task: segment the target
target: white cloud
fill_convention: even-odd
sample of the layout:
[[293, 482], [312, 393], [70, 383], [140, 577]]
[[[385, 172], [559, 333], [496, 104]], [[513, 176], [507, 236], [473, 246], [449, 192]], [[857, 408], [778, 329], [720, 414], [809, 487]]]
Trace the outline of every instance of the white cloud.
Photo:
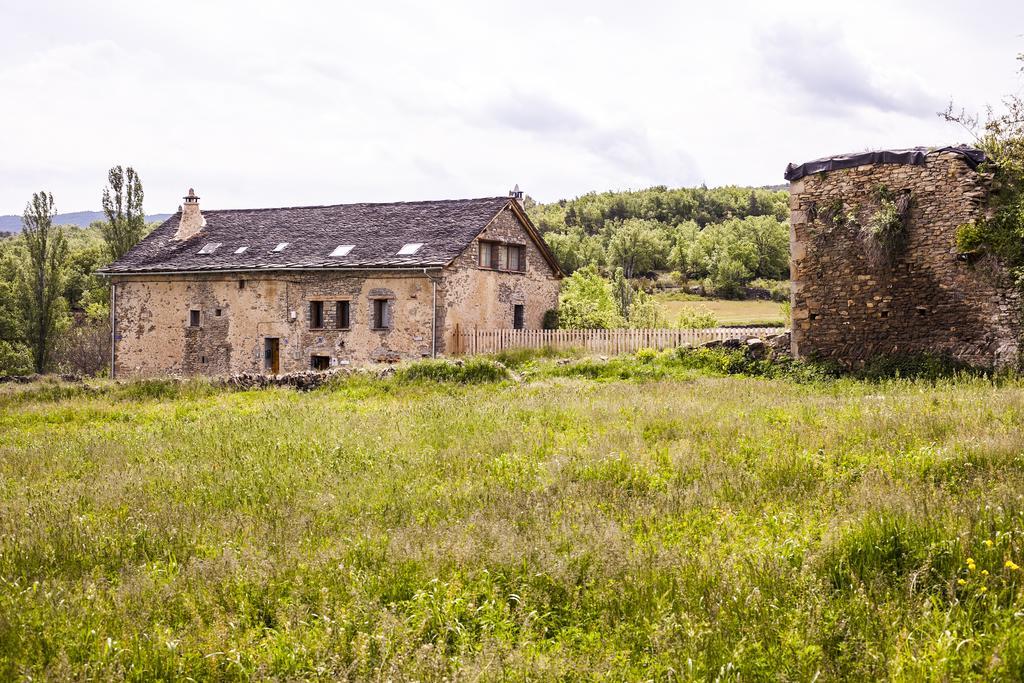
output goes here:
[[950, 97], [974, 110], [1021, 86], [1012, 58], [1024, 48], [1016, 27], [1024, 25], [1024, 6], [1002, 0], [988, 9], [1003, 19], [993, 26], [964, 6], [913, 0], [897, 5], [876, 0], [859, 3], [782, 2], [680, 3], [663, 0], [630, 4], [599, 0], [419, 3], [412, 0], [356, 4], [300, 0], [287, 8], [269, 0], [151, 2], [42, 0], [0, 6], [0, 24], [9, 30], [0, 50], [0, 213], [18, 213], [33, 190], [51, 189], [62, 210], [96, 209], [108, 166], [130, 163], [143, 175], [148, 211], [173, 210], [187, 187], [194, 185], [210, 208], [499, 195], [516, 182], [542, 201], [602, 189], [664, 184], [779, 183], [786, 163], [857, 148], [952, 143], [961, 135], [931, 114]]

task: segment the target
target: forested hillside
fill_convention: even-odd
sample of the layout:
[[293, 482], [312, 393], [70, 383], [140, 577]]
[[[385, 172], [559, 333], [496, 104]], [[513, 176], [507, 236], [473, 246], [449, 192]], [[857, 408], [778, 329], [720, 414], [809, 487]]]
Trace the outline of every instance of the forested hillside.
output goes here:
[[576, 198], [547, 204], [527, 203], [529, 213], [568, 274], [590, 264], [612, 271], [621, 267], [627, 279], [652, 271], [679, 271], [679, 276], [706, 279], [712, 289], [726, 294], [756, 278], [783, 279], [788, 277], [787, 192], [764, 188], [736, 187], [671, 189], [662, 186], [636, 191], [589, 193]]

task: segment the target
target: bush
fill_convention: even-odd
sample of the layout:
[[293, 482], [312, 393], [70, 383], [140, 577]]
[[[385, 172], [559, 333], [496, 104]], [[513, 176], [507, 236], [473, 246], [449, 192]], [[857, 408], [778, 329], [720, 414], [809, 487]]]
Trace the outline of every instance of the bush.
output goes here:
[[509, 368], [519, 368], [535, 360], [570, 357], [579, 357], [582, 353], [577, 349], [561, 350], [550, 346], [546, 346], [539, 349], [524, 348], [510, 349], [493, 354], [491, 359]]
[[611, 284], [599, 274], [595, 267], [589, 266], [577, 271], [563, 281], [559, 301], [559, 326], [568, 329], [607, 329], [620, 327], [623, 321], [614, 297]]
[[635, 355], [637, 360], [643, 363], [652, 363], [658, 356], [658, 352], [652, 348], [642, 348], [637, 350]]
[[34, 366], [31, 352], [25, 344], [0, 340], [0, 377], [26, 375], [34, 373]]
[[559, 325], [559, 314], [557, 309], [547, 309], [544, 314], [542, 324], [542, 329], [558, 329]]
[[718, 326], [718, 321], [714, 314], [705, 305], [700, 305], [693, 307], [687, 307], [682, 310], [679, 315], [676, 322], [676, 328], [683, 329], [704, 329], [713, 328]]
[[396, 374], [397, 380], [406, 382], [427, 381], [466, 384], [478, 384], [498, 382], [511, 379], [511, 375], [507, 367], [496, 361], [480, 358], [474, 358], [461, 362], [455, 362], [444, 360], [427, 360], [415, 362], [399, 370]]
[[758, 278], [748, 283], [748, 288], [759, 290], [763, 290], [768, 293], [770, 299], [774, 301], [783, 302], [788, 302], [790, 298], [791, 288], [789, 280], [776, 280], [764, 278]]

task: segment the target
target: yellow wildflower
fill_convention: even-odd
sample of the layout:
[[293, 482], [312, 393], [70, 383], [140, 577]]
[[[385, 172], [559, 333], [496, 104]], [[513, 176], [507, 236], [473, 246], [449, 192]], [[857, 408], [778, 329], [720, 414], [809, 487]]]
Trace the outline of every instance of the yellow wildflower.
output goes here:
[[965, 580], [961, 578], [957, 580], [958, 585], [963, 586], [967, 584], [966, 580]]
[[982, 570], [981, 573], [984, 576], [988, 576], [989, 573], [988, 570]]
[[1018, 570], [1020, 569], [1019, 565], [1018, 565], [1011, 560], [1007, 560], [1004, 565], [1007, 569], [1014, 570]]
[[980, 591], [978, 592], [983, 594], [986, 593], [988, 589], [984, 586], [980, 586], [978, 590]]
[[986, 547], [991, 548], [993, 545], [993, 541], [989, 539], [987, 539], [983, 541], [983, 542]]

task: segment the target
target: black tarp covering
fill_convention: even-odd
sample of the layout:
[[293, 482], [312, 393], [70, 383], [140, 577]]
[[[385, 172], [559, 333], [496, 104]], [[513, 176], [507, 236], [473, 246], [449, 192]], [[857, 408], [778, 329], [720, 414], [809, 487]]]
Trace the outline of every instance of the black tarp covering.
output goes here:
[[794, 181], [811, 174], [872, 164], [890, 164], [923, 165], [927, 155], [948, 151], [962, 155], [969, 166], [975, 170], [985, 159], [984, 153], [978, 149], [962, 145], [937, 148], [920, 147], [905, 149], [872, 151], [834, 156], [810, 161], [799, 165], [789, 164], [786, 168], [784, 178], [789, 181]]

